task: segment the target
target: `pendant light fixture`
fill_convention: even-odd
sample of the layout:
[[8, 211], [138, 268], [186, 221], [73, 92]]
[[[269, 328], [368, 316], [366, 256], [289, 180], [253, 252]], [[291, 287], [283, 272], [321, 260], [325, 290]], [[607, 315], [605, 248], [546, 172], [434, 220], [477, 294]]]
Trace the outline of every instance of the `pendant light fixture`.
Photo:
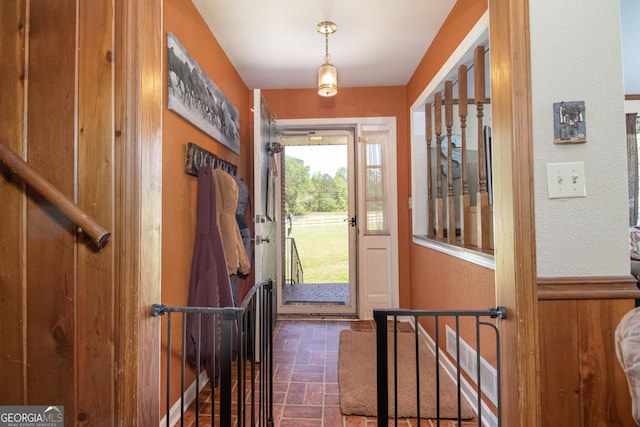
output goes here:
[[328, 47], [328, 35], [337, 32], [337, 25], [330, 21], [323, 21], [318, 24], [316, 28], [318, 32], [325, 35], [325, 53], [324, 62], [318, 72], [318, 93], [320, 96], [329, 97], [333, 96], [337, 94], [337, 71], [334, 65], [330, 63], [330, 57]]

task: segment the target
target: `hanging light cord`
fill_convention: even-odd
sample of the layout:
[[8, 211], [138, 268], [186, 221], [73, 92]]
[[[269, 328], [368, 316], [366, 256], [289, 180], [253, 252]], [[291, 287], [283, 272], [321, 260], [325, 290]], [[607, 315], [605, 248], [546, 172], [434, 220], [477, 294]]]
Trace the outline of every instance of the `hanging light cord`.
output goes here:
[[329, 63], [330, 59], [330, 55], [328, 49], [328, 31], [325, 31], [325, 63]]

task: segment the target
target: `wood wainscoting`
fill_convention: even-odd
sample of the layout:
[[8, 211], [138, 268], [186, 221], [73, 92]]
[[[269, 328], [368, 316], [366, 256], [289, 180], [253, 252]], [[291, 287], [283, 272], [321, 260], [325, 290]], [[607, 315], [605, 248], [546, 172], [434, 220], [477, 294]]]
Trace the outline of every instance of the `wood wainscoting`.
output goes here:
[[584, 277], [538, 278], [538, 298], [540, 361], [541, 418], [543, 426], [560, 425], [565, 427], [604, 426], [635, 426], [632, 416], [631, 398], [625, 375], [616, 358], [614, 334], [620, 319], [635, 306], [634, 298], [640, 298], [640, 294], [633, 276], [616, 277]]
[[0, 364], [0, 405], [64, 405], [65, 425], [118, 426], [157, 426], [160, 420], [160, 320], [150, 315], [151, 304], [161, 300], [162, 175], [162, 124], [164, 52], [162, 20], [163, 0], [102, 0], [48, 0], [36, 2], [0, 1], [0, 32], [5, 60], [0, 62], [3, 85], [0, 94], [0, 140], [54, 188], [114, 235], [99, 250], [64, 212], [44, 198], [9, 168], [0, 164], [0, 332], [2, 338]]

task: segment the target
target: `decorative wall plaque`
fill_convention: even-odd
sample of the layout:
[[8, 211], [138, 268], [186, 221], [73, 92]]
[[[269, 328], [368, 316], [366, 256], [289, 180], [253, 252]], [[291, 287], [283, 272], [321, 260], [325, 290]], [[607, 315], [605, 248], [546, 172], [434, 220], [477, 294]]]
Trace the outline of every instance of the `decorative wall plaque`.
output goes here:
[[586, 126], [585, 105], [585, 101], [579, 101], [565, 102], [564, 101], [553, 104], [554, 124], [554, 143], [559, 144], [574, 144], [586, 142]]

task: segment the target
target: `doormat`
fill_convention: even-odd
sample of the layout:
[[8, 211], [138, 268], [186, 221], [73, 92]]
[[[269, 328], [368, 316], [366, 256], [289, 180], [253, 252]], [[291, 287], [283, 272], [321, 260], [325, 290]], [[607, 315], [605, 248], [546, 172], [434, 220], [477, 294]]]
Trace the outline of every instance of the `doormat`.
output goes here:
[[350, 299], [349, 290], [349, 285], [345, 283], [341, 284], [332, 283], [320, 284], [314, 283], [312, 284], [306, 283], [304, 284], [283, 285], [282, 290], [282, 301], [284, 305], [347, 305]]
[[287, 305], [346, 305], [344, 301], [286, 301], [282, 304]]
[[[344, 415], [377, 416], [376, 351], [376, 332], [364, 332], [349, 330], [342, 330], [340, 335], [338, 361], [338, 375], [341, 411]], [[398, 381], [398, 418], [413, 418], [417, 416], [416, 405], [417, 387], [415, 363], [415, 338], [413, 333], [397, 333], [398, 351], [397, 375]], [[437, 415], [437, 402], [435, 378], [435, 357], [425, 343], [419, 340], [420, 392], [420, 417], [435, 419]], [[457, 388], [452, 378], [441, 367], [439, 391], [440, 419], [458, 419]], [[388, 364], [389, 368], [389, 416], [393, 417], [395, 413], [394, 395], [393, 350], [393, 337], [389, 336]], [[471, 419], [474, 414], [469, 404], [462, 397], [460, 412], [461, 419]]]

